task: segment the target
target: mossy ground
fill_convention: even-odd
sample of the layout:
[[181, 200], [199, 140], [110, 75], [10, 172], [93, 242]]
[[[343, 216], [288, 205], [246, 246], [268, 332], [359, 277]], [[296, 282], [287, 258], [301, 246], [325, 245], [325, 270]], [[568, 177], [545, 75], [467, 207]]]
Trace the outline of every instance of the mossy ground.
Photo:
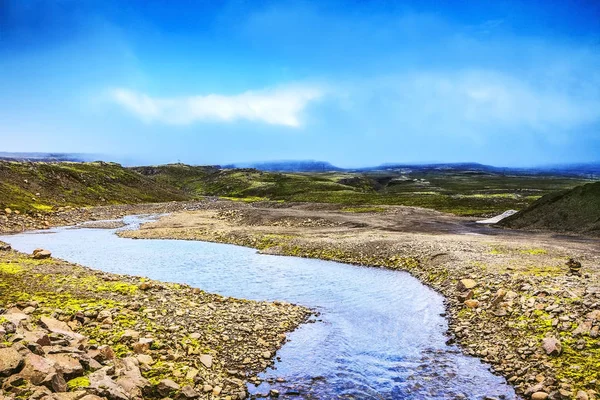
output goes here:
[[[141, 337], [150, 337], [154, 339], [148, 351], [154, 360], [148, 369], [143, 370], [143, 375], [153, 384], [168, 378], [183, 386], [206, 383], [223, 388], [223, 393], [237, 393], [246, 389], [240, 377], [253, 376], [268, 366], [271, 361], [261, 356], [266, 349], [274, 354], [285, 338], [285, 333], [294, 329], [311, 314], [306, 308], [284, 303], [277, 304], [234, 299], [206, 293], [185, 285], [151, 281], [145, 278], [105, 273], [55, 259], [35, 260], [26, 255], [13, 251], [0, 251], [0, 308], [21, 302], [36, 302], [38, 306], [30, 317], [35, 322], [44, 314], [70, 323], [77, 332], [87, 337], [89, 345], [109, 345], [118, 358], [135, 356], [134, 341], [125, 335], [128, 331], [138, 332]], [[68, 381], [69, 391], [89, 385], [87, 378], [83, 377]], [[204, 368], [198, 358], [202, 354], [210, 354], [214, 360], [212, 369]], [[94, 320], [101, 311], [110, 311], [110, 322]], [[150, 289], [140, 290], [141, 283], [150, 284]], [[80, 323], [82, 316], [89, 317], [89, 322]], [[260, 331], [249, 328], [261, 325]]]

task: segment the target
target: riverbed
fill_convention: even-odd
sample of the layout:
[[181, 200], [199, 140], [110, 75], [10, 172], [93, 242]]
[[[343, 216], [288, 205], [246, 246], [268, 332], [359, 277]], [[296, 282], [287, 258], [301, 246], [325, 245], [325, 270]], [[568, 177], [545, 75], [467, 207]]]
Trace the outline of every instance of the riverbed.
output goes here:
[[[115, 236], [115, 229], [83, 229], [59, 228], [53, 230], [0, 237], [18, 250], [28, 252], [39, 246], [51, 250], [53, 256], [109, 272], [145, 276], [158, 280], [182, 283], [227, 296], [257, 300], [280, 300], [305, 305], [318, 311], [320, 315], [288, 336], [291, 341], [280, 349], [275, 367], [263, 373], [262, 378], [282, 381], [249, 388], [251, 393], [267, 393], [271, 387], [279, 390], [283, 398], [427, 399], [451, 399], [516, 398], [513, 390], [503, 378], [490, 373], [489, 367], [475, 358], [463, 355], [458, 348], [446, 345], [447, 322], [444, 317], [443, 297], [406, 273], [318, 260], [257, 254], [254, 249], [230, 245], [195, 241], [169, 240], [136, 240]], [[141, 222], [137, 217], [126, 217], [125, 222], [131, 227]]]

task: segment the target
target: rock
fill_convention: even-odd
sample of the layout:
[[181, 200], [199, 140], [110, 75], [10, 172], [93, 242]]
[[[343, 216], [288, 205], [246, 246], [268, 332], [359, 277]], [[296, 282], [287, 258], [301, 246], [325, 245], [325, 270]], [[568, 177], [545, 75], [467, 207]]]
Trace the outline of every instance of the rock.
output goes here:
[[79, 400], [102, 400], [104, 399], [100, 397], [95, 395], [89, 394], [80, 398]]
[[205, 354], [204, 354], [200, 356], [200, 361], [205, 367], [210, 369], [212, 366], [213, 360], [212, 356]]
[[217, 387], [214, 387], [212, 392], [214, 396], [219, 396], [222, 390], [223, 389], [219, 386], [215, 386]]
[[19, 371], [24, 364], [24, 359], [14, 348], [10, 347], [11, 348], [0, 348], [0, 376], [8, 376], [14, 373]]
[[130, 330], [128, 329], [127, 331], [126, 329], [121, 337], [121, 339], [126, 340], [138, 340], [140, 336], [140, 333], [134, 330]]
[[46, 377], [46, 379], [42, 383], [56, 392], [66, 392], [67, 388], [67, 384], [61, 372], [56, 372]]
[[145, 291], [150, 289], [154, 286], [151, 283], [147, 282], [142, 282], [138, 287], [140, 288], [138, 289]]
[[471, 299], [472, 300], [467, 300], [463, 303], [469, 308], [476, 308], [479, 306], [479, 302], [480, 301]]
[[590, 321], [585, 321], [581, 323], [577, 326], [577, 328], [571, 333], [575, 336], [580, 335], [589, 335], [591, 331], [592, 327], [592, 322]]
[[532, 394], [531, 397], [532, 400], [544, 400], [548, 398], [548, 393], [542, 392], [543, 391], [539, 391]]
[[54, 362], [38, 355], [30, 353], [25, 358], [25, 365], [20, 374], [23, 377], [34, 385], [40, 385], [45, 381], [47, 377], [55, 373]]
[[169, 379], [162, 379], [157, 386], [157, 390], [160, 395], [163, 396], [168, 396], [174, 392], [178, 391], [181, 388], [178, 384], [173, 381]]
[[492, 298], [491, 306], [494, 307], [498, 306], [498, 305], [505, 297], [507, 293], [508, 292], [504, 289], [499, 289], [496, 293], [493, 299]]
[[70, 379], [77, 377], [82, 375], [84, 371], [83, 367], [78, 359], [66, 354], [50, 354], [45, 357], [49, 360], [54, 363], [54, 367], [65, 375]]
[[46, 259], [51, 257], [51, 252], [47, 250], [41, 249], [35, 249], [32, 254], [32, 257], [35, 259]]
[[142, 390], [150, 385], [149, 381], [142, 376], [139, 368], [137, 359], [130, 357], [119, 360], [119, 372], [120, 376], [116, 381], [117, 384], [122, 387], [129, 396], [133, 398], [142, 396]]
[[81, 341], [85, 339], [85, 337], [77, 333], [73, 332], [69, 326], [65, 323], [56, 319], [49, 317], [43, 316], [39, 319], [42, 326], [51, 332], [61, 334], [69, 337], [73, 339]]
[[579, 390], [576, 395], [576, 400], [589, 400], [589, 396], [588, 395], [585, 391]]
[[181, 393], [184, 397], [189, 398], [196, 398], [200, 396], [200, 394], [194, 390], [191, 386], [187, 385], [189, 386], [185, 386], [181, 389]]
[[112, 400], [129, 400], [129, 396], [125, 393], [124, 389], [115, 382], [111, 378], [107, 373], [111, 371], [111, 367], [104, 367], [101, 369], [94, 372], [88, 376], [90, 383], [90, 388], [93, 389], [96, 394], [100, 396], [107, 397]]
[[271, 389], [269, 393], [271, 397], [279, 397], [279, 391], [275, 389]]
[[458, 289], [461, 293], [465, 291], [470, 290], [478, 286], [478, 284], [475, 280], [471, 279], [463, 279], [459, 281], [458, 285]]
[[559, 340], [553, 337], [549, 337], [542, 340], [542, 346], [547, 355], [556, 356], [560, 355], [562, 351], [562, 346]]
[[142, 364], [149, 365], [153, 364], [154, 360], [153, 359], [150, 355], [141, 354], [137, 354], [139, 355], [136, 355], [137, 360]]
[[103, 310], [99, 312], [96, 318], [98, 321], [102, 321], [112, 316], [111, 312], [107, 310]]

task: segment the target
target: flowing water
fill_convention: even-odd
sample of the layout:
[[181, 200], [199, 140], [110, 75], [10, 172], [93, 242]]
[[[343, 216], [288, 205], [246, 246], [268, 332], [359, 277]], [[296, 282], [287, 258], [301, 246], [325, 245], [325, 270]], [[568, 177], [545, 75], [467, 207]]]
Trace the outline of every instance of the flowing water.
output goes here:
[[[261, 375], [264, 379], [282, 377], [286, 382], [249, 387], [250, 393], [267, 393], [270, 388], [278, 389], [284, 398], [333, 399], [337, 398], [366, 399], [515, 399], [515, 393], [503, 378], [493, 375], [487, 366], [475, 358], [463, 355], [456, 347], [446, 345], [447, 323], [443, 316], [443, 297], [406, 273], [318, 260], [256, 254], [256, 250], [231, 245], [179, 240], [137, 240], [120, 238], [114, 234], [115, 230], [60, 228], [49, 231], [0, 237], [19, 251], [30, 252], [38, 246], [50, 250], [53, 256], [109, 272], [145, 276], [153, 279], [187, 284], [227, 296], [259, 300], [282, 300], [314, 308], [321, 313], [316, 321], [304, 325], [288, 336], [291, 340], [278, 351], [279, 362]], [[131, 228], [141, 221], [136, 217], [125, 217]]]

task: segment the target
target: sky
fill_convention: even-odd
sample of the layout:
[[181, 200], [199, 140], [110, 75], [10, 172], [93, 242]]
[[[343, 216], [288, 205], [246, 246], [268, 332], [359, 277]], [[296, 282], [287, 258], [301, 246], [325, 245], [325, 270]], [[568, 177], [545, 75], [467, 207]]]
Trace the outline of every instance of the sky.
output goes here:
[[343, 167], [371, 166], [384, 163], [477, 162], [500, 166], [529, 166], [560, 163], [600, 161], [600, 2], [596, 1], [394, 1], [388, 0], [302, 1], [234, 0], [228, 1], [4, 0], [0, 0], [0, 151], [67, 152], [102, 154], [125, 163], [150, 164], [173, 162], [208, 164], [279, 160], [324, 160]]

